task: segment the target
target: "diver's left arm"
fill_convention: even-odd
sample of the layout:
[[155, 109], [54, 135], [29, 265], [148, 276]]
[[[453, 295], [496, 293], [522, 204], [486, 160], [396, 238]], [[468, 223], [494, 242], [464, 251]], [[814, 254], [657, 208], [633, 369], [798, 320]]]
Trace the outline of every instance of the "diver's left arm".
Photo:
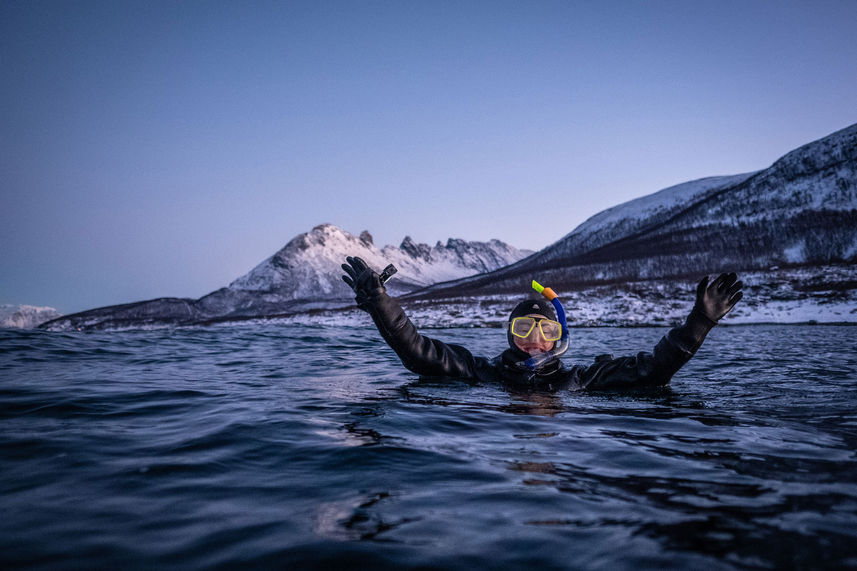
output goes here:
[[670, 330], [655, 347], [651, 353], [641, 352], [635, 356], [616, 359], [602, 357], [580, 374], [580, 381], [583, 388], [594, 389], [667, 385], [672, 377], [698, 350], [708, 333], [717, 323], [743, 296], [741, 290], [742, 282], [738, 281], [736, 273], [722, 274], [710, 283], [707, 276], [698, 284], [696, 304], [683, 324]]

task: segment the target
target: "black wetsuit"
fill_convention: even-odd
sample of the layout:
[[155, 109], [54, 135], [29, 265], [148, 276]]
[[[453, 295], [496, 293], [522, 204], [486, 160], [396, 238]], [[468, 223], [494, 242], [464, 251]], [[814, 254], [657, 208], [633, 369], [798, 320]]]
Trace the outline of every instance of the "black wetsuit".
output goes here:
[[508, 349], [493, 359], [473, 356], [471, 352], [459, 345], [449, 344], [420, 335], [397, 301], [380, 288], [361, 300], [360, 307], [371, 315], [382, 336], [400, 358], [407, 369], [422, 376], [443, 377], [489, 381], [501, 381], [519, 386], [547, 390], [567, 389], [571, 390], [627, 388], [666, 385], [671, 378], [695, 353], [710, 330], [716, 323], [694, 308], [684, 324], [670, 330], [655, 347], [652, 352], [640, 352], [636, 356], [615, 358], [610, 355], [599, 356], [591, 366], [575, 365], [567, 369], [558, 359], [535, 372], [523, 370], [514, 364], [523, 359], [520, 350]]

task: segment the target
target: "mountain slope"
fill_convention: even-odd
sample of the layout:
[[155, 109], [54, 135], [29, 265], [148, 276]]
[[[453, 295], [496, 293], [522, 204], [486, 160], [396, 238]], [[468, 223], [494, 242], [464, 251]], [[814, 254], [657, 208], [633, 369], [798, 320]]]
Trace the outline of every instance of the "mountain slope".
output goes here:
[[792, 151], [763, 171], [735, 176], [708, 178], [672, 187], [651, 195], [628, 202], [595, 215], [559, 241], [520, 262], [494, 272], [436, 285], [411, 294], [415, 297], [439, 297], [460, 295], [466, 292], [525, 291], [531, 277], [540, 276], [544, 282], [568, 289], [599, 283], [688, 276], [730, 270], [756, 270], [773, 266], [826, 264], [857, 261], [857, 124]]

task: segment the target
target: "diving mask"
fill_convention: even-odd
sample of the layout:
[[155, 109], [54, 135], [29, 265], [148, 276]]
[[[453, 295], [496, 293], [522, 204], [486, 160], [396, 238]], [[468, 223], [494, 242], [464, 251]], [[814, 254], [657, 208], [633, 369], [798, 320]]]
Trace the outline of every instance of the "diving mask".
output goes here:
[[556, 341], [560, 339], [562, 331], [562, 327], [559, 322], [546, 318], [539, 318], [528, 316], [514, 317], [509, 323], [510, 331], [514, 336], [521, 338], [528, 338], [537, 329], [543, 340], [550, 341]]

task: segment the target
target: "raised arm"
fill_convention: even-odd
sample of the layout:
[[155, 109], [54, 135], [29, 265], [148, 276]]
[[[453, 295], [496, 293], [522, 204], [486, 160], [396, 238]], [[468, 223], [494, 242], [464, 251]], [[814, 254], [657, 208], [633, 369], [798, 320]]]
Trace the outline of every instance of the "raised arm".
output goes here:
[[477, 376], [477, 362], [471, 353], [463, 347], [444, 343], [434, 339], [420, 335], [397, 301], [388, 295], [379, 275], [375, 272], [359, 257], [348, 257], [341, 267], [347, 273], [341, 278], [355, 291], [357, 307], [369, 313], [383, 338], [399, 357], [406, 368], [415, 373], [426, 376], [440, 376], [464, 378], [473, 378]]
[[593, 389], [667, 385], [672, 377], [697, 351], [708, 333], [722, 317], [726, 315], [743, 296], [741, 290], [742, 284], [735, 273], [722, 274], [710, 283], [708, 276], [702, 279], [697, 288], [696, 303], [683, 325], [673, 328], [664, 336], [651, 353], [642, 352], [633, 357], [613, 358], [600, 358], [580, 375], [583, 388]]

